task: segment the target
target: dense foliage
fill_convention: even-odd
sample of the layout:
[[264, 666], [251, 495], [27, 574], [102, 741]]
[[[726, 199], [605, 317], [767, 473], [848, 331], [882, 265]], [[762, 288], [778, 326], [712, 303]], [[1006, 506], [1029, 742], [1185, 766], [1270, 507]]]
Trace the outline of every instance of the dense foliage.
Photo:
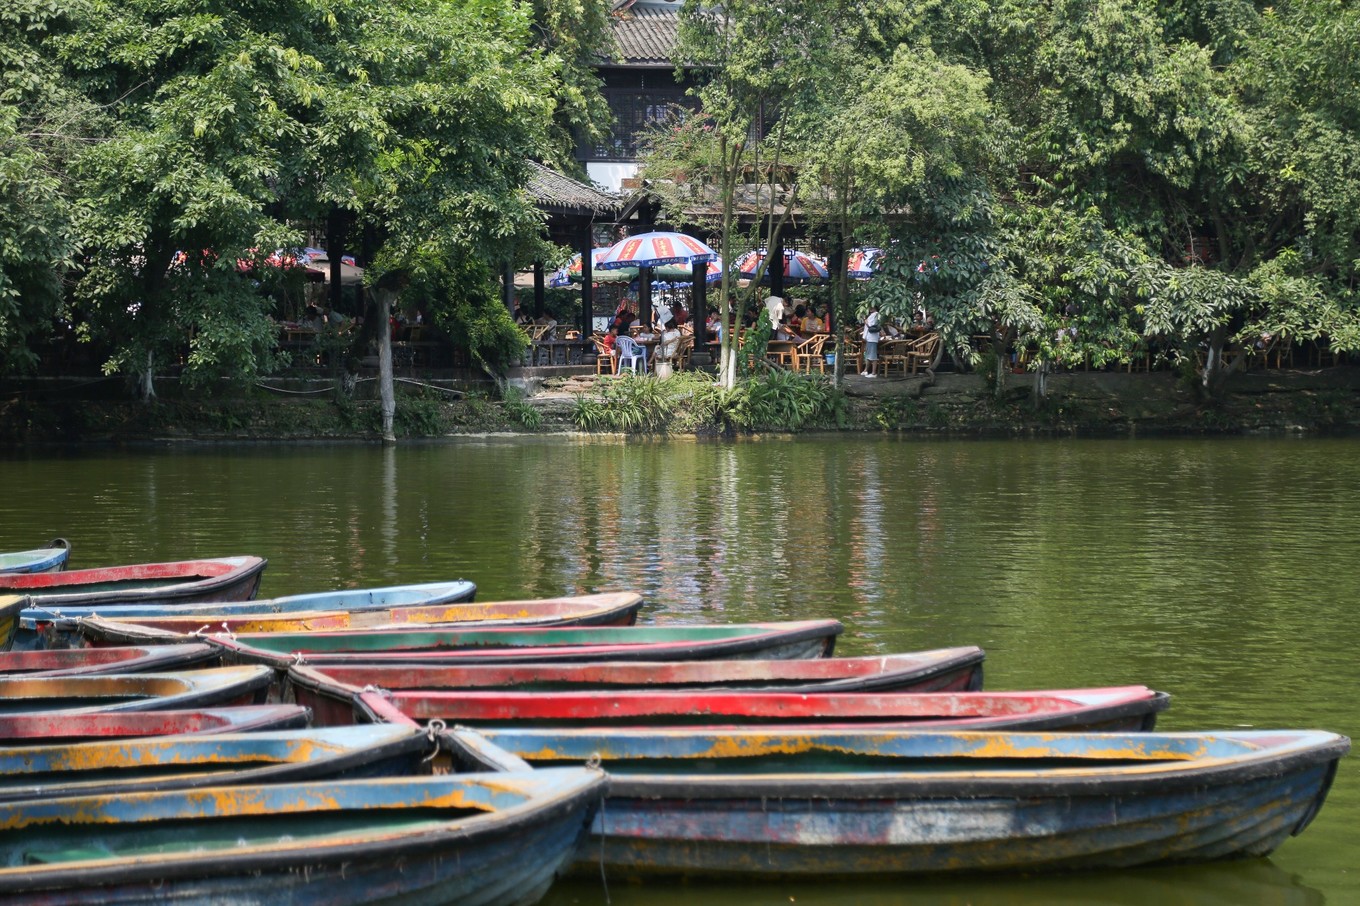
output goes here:
[[583, 5], [546, 0], [534, 8], [509, 0], [251, 0], [125, 0], [19, 0], [0, 14], [0, 196], [0, 362], [13, 367], [29, 361], [27, 335], [62, 314], [112, 351], [105, 370], [141, 374], [146, 396], [154, 370], [177, 359], [187, 380], [249, 379], [274, 365], [275, 341], [266, 258], [277, 249], [304, 245], [303, 223], [336, 222], [365, 252], [368, 279], [393, 287], [432, 286], [429, 308], [483, 359], [494, 359], [516, 344], [507, 313], [488, 304], [502, 262], [537, 246], [542, 218], [524, 191], [527, 160], [560, 157], [563, 129], [599, 123], [598, 99], [580, 67], [603, 26], [565, 40], [563, 21]]
[[[925, 307], [953, 357], [977, 360], [974, 337], [989, 335], [992, 350], [1020, 353], [1039, 378], [1053, 365], [1122, 363], [1151, 349], [1197, 370], [1208, 394], [1241, 358], [1230, 351], [1267, 342], [1325, 340], [1336, 351], [1360, 351], [1360, 7], [1346, 0], [1172, 2], [1146, 0], [892, 0], [868, 5], [839, 0], [729, 0], [718, 7], [686, 3], [677, 58], [696, 74], [702, 114], [658, 134], [647, 175], [666, 196], [671, 219], [712, 229], [728, 256], [760, 238], [739, 234], [743, 221], [771, 240], [797, 211], [831, 249], [874, 243], [888, 250], [879, 276], [862, 292], [836, 291], [838, 319], [850, 324], [871, 300], [897, 319]], [[591, 60], [607, 37], [608, 7], [599, 0], [249, 0], [13, 0], [0, 8], [0, 369], [31, 367], [40, 337], [69, 324], [109, 350], [106, 369], [144, 376], [175, 360], [188, 380], [248, 379], [276, 364], [265, 256], [303, 241], [300, 224], [326, 222], [364, 252], [370, 281], [420, 294], [422, 307], [489, 364], [514, 356], [519, 342], [493, 292], [501, 263], [544, 256], [537, 213], [522, 190], [526, 158], [566, 163], [573, 136], [598, 136], [605, 114]], [[732, 390], [742, 362], [725, 337], [723, 384]], [[723, 283], [717, 303], [725, 308], [736, 287]], [[992, 356], [1000, 391], [1006, 358]]]
[[[709, 115], [704, 128], [660, 141], [650, 176], [684, 186], [708, 180], [716, 165], [751, 176], [751, 162], [721, 158], [723, 147], [780, 140], [778, 153], [805, 213], [832, 249], [857, 244], [881, 244], [888, 255], [861, 306], [873, 299], [890, 316], [907, 319], [920, 306], [930, 313], [955, 357], [977, 359], [971, 337], [990, 335], [992, 349], [1022, 351], [1038, 377], [1055, 364], [1124, 362], [1154, 346], [1163, 356], [1198, 367], [1203, 388], [1211, 394], [1234, 361], [1228, 348], [1326, 337], [1335, 350], [1360, 350], [1360, 182], [1355, 179], [1360, 157], [1360, 8], [1343, 0], [1290, 0], [1270, 6], [1242, 0], [1184, 5], [1138, 0], [893, 0], [873, 7], [820, 0], [778, 16], [761, 5], [725, 4], [726, 20], [693, 12], [678, 57], [724, 64], [699, 91]], [[758, 89], [776, 81], [791, 88], [778, 101], [782, 132], [719, 128], [755, 122], [771, 103]], [[695, 207], [681, 191], [669, 211], [679, 220]], [[762, 35], [759, 47], [728, 42], [746, 33]], [[855, 317], [843, 287], [840, 315]], [[822, 32], [812, 36], [802, 25], [810, 16]]]

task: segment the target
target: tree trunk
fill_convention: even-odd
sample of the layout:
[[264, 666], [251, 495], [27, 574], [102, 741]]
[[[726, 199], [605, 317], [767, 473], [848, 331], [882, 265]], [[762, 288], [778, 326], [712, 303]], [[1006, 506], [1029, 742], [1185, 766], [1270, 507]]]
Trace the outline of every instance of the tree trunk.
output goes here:
[[1040, 405], [1046, 397], [1046, 380], [1048, 373], [1048, 360], [1045, 358], [1041, 358], [1038, 363], [1038, 367], [1035, 369], [1032, 393], [1032, 403], [1036, 406]]
[[139, 377], [139, 396], [143, 402], [149, 402], [156, 398], [154, 386], [154, 360], [152, 351], [147, 350], [145, 367]]
[[378, 338], [379, 384], [382, 440], [384, 444], [395, 444], [394, 424], [395, 406], [391, 338], [391, 331], [387, 323], [398, 295], [395, 290], [384, 288], [374, 290], [378, 303], [376, 307], [380, 320]]

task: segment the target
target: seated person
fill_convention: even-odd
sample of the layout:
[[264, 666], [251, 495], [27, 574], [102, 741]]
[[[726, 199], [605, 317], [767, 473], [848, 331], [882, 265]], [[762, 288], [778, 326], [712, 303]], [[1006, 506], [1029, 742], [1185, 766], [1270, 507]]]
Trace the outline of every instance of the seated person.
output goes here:
[[802, 322], [799, 326], [804, 335], [826, 332], [827, 328], [825, 323], [813, 306], [809, 306], [806, 314]]
[[676, 326], [673, 318], [666, 321], [657, 349], [656, 359], [663, 361], [671, 361], [679, 350], [682, 334]]
[[326, 320], [316, 305], [308, 305], [305, 310], [303, 318], [300, 322], [300, 326], [307, 329], [319, 331], [325, 324]]
[[706, 332], [709, 337], [713, 339], [720, 339], [722, 334], [721, 316], [715, 311], [710, 313], [706, 321]]
[[779, 325], [774, 332], [771, 339], [783, 341], [801, 342], [804, 338], [790, 325], [788, 316], [784, 316]]

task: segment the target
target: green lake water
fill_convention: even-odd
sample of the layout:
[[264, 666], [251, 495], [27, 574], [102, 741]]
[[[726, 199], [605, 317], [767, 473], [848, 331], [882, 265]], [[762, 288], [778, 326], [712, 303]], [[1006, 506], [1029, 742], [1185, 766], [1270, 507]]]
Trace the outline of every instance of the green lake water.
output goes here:
[[[846, 623], [837, 653], [860, 654], [971, 644], [987, 649], [986, 685], [993, 690], [1144, 683], [1174, 695], [1159, 729], [1306, 727], [1360, 733], [1356, 606], [1360, 588], [1360, 442], [1344, 439], [924, 441], [857, 436], [739, 443], [486, 439], [385, 449], [367, 446], [272, 446], [26, 454], [0, 459], [0, 550], [30, 549], [59, 534], [74, 543], [73, 567], [247, 553], [269, 558], [260, 595], [457, 578], [475, 580], [480, 601], [635, 588], [648, 599], [645, 621], [727, 621], [835, 617]], [[1360, 904], [1360, 754], [1347, 757], [1319, 819], [1266, 860], [1063, 876], [817, 883], [610, 883], [613, 904], [704, 902], [730, 906], [774, 903], [1035, 906], [1039, 904]], [[545, 901], [556, 906], [605, 902], [598, 879], [560, 883]]]

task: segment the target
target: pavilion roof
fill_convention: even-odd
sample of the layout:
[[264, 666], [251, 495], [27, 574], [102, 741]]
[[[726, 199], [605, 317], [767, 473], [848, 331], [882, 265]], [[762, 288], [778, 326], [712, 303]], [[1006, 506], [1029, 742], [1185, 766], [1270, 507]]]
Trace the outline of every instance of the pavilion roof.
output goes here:
[[673, 54], [678, 41], [679, 25], [679, 14], [673, 9], [634, 5], [616, 10], [610, 24], [616, 50], [603, 62], [614, 65], [650, 67], [673, 67]]
[[615, 214], [624, 203], [620, 197], [555, 171], [541, 164], [530, 161], [531, 172], [527, 190], [538, 206], [546, 212], [587, 216]]

